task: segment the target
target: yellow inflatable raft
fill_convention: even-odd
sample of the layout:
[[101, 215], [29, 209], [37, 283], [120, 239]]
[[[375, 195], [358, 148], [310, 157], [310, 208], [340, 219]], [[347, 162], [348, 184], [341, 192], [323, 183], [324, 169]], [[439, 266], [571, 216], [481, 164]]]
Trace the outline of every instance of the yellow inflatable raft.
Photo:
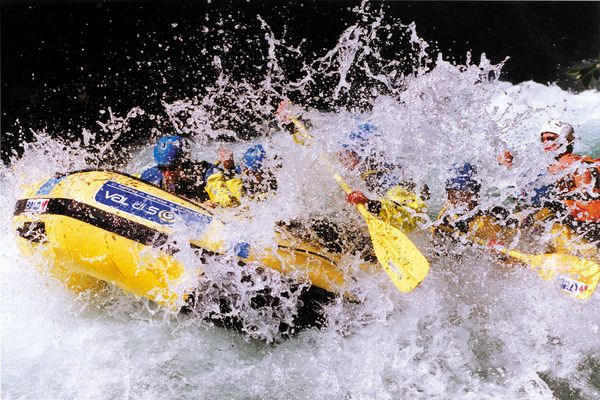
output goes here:
[[183, 245], [173, 240], [173, 235], [183, 229], [194, 238], [184, 246], [190, 246], [199, 254], [233, 254], [243, 263], [255, 262], [288, 275], [293, 274], [330, 293], [345, 294], [347, 288], [345, 275], [339, 264], [339, 257], [316, 247], [291, 239], [279, 238], [276, 248], [257, 248], [249, 243], [227, 244], [219, 235], [222, 225], [211, 209], [168, 193], [131, 176], [115, 172], [93, 170], [76, 172], [51, 178], [34, 188], [17, 202], [14, 213], [14, 222], [20, 247], [24, 253], [46, 262], [52, 274], [65, 281], [69, 287], [81, 290], [98, 285], [100, 281], [112, 283], [126, 291], [174, 308], [184, 305], [186, 296], [194, 287], [182, 287], [194, 280], [186, 279], [184, 266], [174, 257]]

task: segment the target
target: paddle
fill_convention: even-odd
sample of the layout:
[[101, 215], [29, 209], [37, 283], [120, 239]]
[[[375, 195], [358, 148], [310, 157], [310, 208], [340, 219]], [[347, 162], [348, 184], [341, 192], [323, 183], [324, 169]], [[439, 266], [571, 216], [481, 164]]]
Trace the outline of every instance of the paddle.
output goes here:
[[[429, 270], [429, 264], [427, 260], [403, 232], [379, 219], [369, 212], [363, 204], [357, 204], [356, 208], [366, 221], [376, 257], [396, 287], [403, 292], [410, 292], [425, 278]], [[292, 122], [297, 130], [294, 139], [297, 144], [308, 145], [312, 137], [300, 120], [292, 115], [286, 115], [285, 118]], [[335, 172], [333, 167], [323, 154], [322, 157], [336, 181], [346, 193], [353, 192], [339, 174]]]
[[504, 254], [524, 264], [534, 271], [544, 280], [550, 280], [555, 279], [558, 283], [559, 288], [571, 296], [582, 300], [590, 297], [594, 292], [600, 280], [600, 265], [592, 261], [581, 258], [568, 254], [558, 253], [536, 254], [527, 254], [519, 252], [515, 250], [510, 250], [496, 244], [487, 243], [483, 240], [448, 227], [437, 226], [444, 230], [463, 237], [472, 242]]
[[583, 300], [589, 298], [594, 292], [600, 280], [600, 266], [592, 261], [584, 259], [568, 254], [555, 253], [543, 254], [526, 254], [515, 251], [515, 250], [501, 249], [497, 249], [512, 258], [521, 261], [536, 271], [541, 278], [545, 280], [556, 279], [559, 283], [559, 288], [568, 294], [572, 296]]

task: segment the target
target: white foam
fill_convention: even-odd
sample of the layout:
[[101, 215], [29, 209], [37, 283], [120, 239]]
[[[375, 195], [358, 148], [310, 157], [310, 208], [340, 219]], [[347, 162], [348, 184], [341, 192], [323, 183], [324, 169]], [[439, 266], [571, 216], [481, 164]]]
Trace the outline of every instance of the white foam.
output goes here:
[[[85, 131], [83, 143], [65, 145], [40, 132], [26, 148], [23, 157], [2, 168], [1, 284], [2, 288], [2, 392], [4, 398], [371, 398], [552, 399], [560, 382], [590, 398], [600, 397], [600, 389], [592, 378], [599, 373], [600, 345], [598, 338], [600, 301], [597, 294], [585, 303], [573, 300], [539, 278], [534, 272], [502, 264], [477, 250], [448, 245], [448, 255], [438, 256], [424, 233], [415, 237], [432, 264], [428, 278], [411, 294], [397, 294], [383, 275], [357, 281], [357, 291], [364, 301], [362, 305], [334, 304], [329, 308], [330, 326], [320, 331], [312, 330], [276, 346], [250, 341], [192, 318], [175, 317], [113, 288], [97, 299], [77, 298], [56, 282], [39, 274], [17, 251], [10, 221], [13, 204], [23, 189], [51, 173], [97, 166], [95, 142], [99, 135], [117, 135], [133, 114], [121, 118], [110, 113], [98, 132]], [[325, 153], [331, 159], [348, 131], [354, 128], [356, 114], [377, 124], [380, 136], [371, 142], [373, 149], [384, 152], [387, 161], [401, 163], [406, 176], [430, 186], [432, 215], [444, 201], [443, 182], [450, 164], [467, 160], [479, 164], [484, 187], [511, 185], [531, 178], [527, 171], [543, 164], [538, 129], [547, 118], [562, 118], [572, 123], [581, 139], [578, 149], [589, 151], [600, 143], [600, 94], [594, 90], [576, 94], [532, 82], [514, 85], [486, 77], [501, 70], [482, 57], [481, 62], [455, 66], [440, 58], [432, 69], [425, 41], [419, 41], [414, 25], [386, 24], [377, 15], [367, 23], [345, 32], [337, 46], [294, 82], [286, 82], [283, 70], [270, 63], [270, 77], [258, 86], [237, 82], [224, 71], [212, 91], [198, 101], [183, 100], [164, 105], [172, 123], [191, 133], [202, 146], [196, 156], [214, 160], [218, 147], [207, 110], [219, 96], [236, 95], [246, 108], [257, 104], [265, 113], [274, 111], [260, 96], [287, 88], [291, 92], [310, 92], [312, 79], [333, 70], [336, 74], [335, 94], [342, 100], [357, 84], [349, 73], [357, 61], [382, 60], [374, 45], [371, 53], [365, 51], [378, 32], [405, 32], [415, 46], [417, 70], [414, 74], [400, 74], [400, 60], [390, 60], [391, 67], [370, 68], [372, 88], [383, 81], [389, 92], [376, 96], [369, 111], [324, 113], [310, 108], [304, 115], [314, 123], [315, 146], [311, 149], [298, 148], [284, 132], [272, 132], [260, 141], [284, 165], [276, 172], [279, 184], [278, 194], [262, 203], [251, 204], [247, 213], [256, 223], [232, 222], [229, 234], [233, 241], [254, 241], [265, 244], [272, 242], [275, 222], [322, 213], [339, 222], [360, 225], [362, 220], [343, 199], [343, 195], [318, 154]], [[236, 311], [259, 325], [257, 336], [271, 340], [276, 334], [272, 325], [248, 306], [247, 297], [252, 289], [236, 286], [241, 300]], [[216, 284], [226, 284], [239, 270], [215, 260], [204, 268]], [[150, 145], [140, 149], [126, 170], [137, 173], [151, 162]], [[505, 147], [515, 152], [515, 171], [509, 173], [496, 164], [496, 155]], [[274, 35], [267, 34], [268, 59], [275, 60], [283, 46]], [[344, 174], [353, 187], [366, 190], [356, 175]], [[191, 271], [198, 267], [191, 254], [181, 254]], [[247, 144], [233, 148], [238, 160]], [[111, 146], [100, 149], [108, 155]]]

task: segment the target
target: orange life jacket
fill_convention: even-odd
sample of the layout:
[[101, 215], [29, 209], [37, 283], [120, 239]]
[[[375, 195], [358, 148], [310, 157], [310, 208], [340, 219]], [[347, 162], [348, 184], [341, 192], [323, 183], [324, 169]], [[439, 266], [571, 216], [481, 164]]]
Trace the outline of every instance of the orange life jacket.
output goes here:
[[547, 170], [552, 174], [565, 174], [558, 182], [558, 187], [561, 191], [562, 199], [570, 214], [575, 220], [587, 222], [600, 222], [600, 159], [595, 159], [590, 157], [577, 155], [570, 153], [566, 153], [558, 159], [556, 163], [551, 165]]

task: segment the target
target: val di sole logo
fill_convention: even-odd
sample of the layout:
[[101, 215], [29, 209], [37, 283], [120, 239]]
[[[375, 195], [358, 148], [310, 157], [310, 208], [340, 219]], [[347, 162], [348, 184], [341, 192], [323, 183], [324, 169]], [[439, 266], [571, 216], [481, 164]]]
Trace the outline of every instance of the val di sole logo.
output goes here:
[[590, 287], [586, 284], [564, 276], [559, 276], [558, 279], [560, 289], [568, 293], [577, 294], [585, 292]]
[[207, 225], [212, 221], [211, 217], [186, 207], [128, 186], [112, 181], [106, 181], [96, 193], [95, 199], [98, 203], [106, 205], [110, 207], [145, 219], [149, 221], [163, 225], [171, 225], [179, 222], [197, 229]]

